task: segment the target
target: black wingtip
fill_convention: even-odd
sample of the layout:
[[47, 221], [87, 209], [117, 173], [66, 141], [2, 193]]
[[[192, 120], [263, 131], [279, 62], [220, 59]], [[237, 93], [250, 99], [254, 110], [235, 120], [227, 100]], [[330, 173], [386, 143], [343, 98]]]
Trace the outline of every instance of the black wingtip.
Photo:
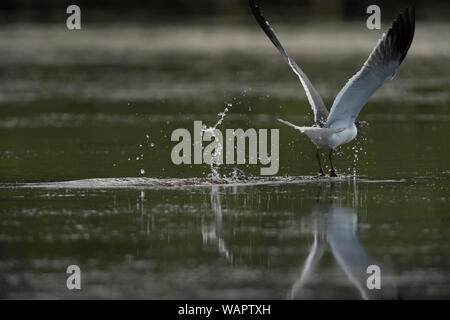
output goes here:
[[269, 23], [264, 16], [261, 11], [257, 4], [256, 4], [254, 0], [249, 0], [249, 4], [251, 11], [260, 27], [282, 55], [288, 64], [289, 64], [289, 58], [287, 53], [282, 46], [271, 27]]
[[393, 43], [395, 49], [400, 55], [400, 61], [403, 61], [406, 56], [409, 49], [412, 43], [415, 31], [415, 11], [414, 7], [408, 7], [398, 15], [397, 19], [394, 20], [391, 27], [388, 31], [387, 36], [389, 41]]
[[249, 0], [249, 5], [252, 12], [258, 23], [267, 35], [268, 31], [267, 30], [268, 26], [268, 21], [266, 20], [259, 7], [255, 2], [254, 0]]
[[249, 6], [252, 12], [257, 19], [259, 19], [259, 16], [263, 17], [263, 15], [258, 6], [255, 2], [254, 0], [249, 0]]

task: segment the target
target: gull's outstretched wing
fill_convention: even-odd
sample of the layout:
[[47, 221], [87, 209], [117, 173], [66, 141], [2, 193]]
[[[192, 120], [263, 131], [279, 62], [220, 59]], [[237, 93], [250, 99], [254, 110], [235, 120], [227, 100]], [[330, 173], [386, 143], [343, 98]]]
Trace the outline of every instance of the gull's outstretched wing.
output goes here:
[[268, 22], [264, 17], [258, 7], [253, 0], [249, 0], [250, 7], [258, 23], [265, 33], [269, 38], [284, 58], [287, 63], [298, 77], [306, 93], [309, 102], [312, 108], [314, 115], [314, 120], [318, 125], [322, 127], [326, 123], [328, 116], [328, 111], [323, 102], [322, 99], [311, 83], [308, 78], [298, 66], [293, 59], [289, 57], [289, 56], [282, 46]]
[[393, 78], [399, 66], [405, 57], [412, 42], [415, 29], [415, 15], [414, 8], [407, 8], [404, 12], [399, 15], [398, 19], [393, 22], [392, 26], [388, 31], [379, 41], [360, 71], [351, 78], [341, 90], [335, 99], [330, 112], [326, 125], [326, 127], [350, 127], [354, 122], [359, 113], [372, 94], [386, 82]]

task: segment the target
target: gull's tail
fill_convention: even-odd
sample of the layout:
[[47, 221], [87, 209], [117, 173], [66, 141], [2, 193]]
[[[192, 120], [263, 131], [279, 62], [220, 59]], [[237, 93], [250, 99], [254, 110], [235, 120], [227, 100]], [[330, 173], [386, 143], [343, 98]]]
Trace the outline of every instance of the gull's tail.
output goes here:
[[344, 128], [333, 128], [313, 127], [297, 126], [287, 121], [280, 119], [276, 119], [280, 122], [308, 135], [312, 133], [315, 134], [331, 135], [332, 134], [344, 131], [346, 129]]
[[293, 124], [287, 121], [280, 119], [276, 119], [280, 122], [293, 128], [302, 131], [300, 132], [305, 132], [301, 129], [304, 128], [306, 127], [300, 127]]

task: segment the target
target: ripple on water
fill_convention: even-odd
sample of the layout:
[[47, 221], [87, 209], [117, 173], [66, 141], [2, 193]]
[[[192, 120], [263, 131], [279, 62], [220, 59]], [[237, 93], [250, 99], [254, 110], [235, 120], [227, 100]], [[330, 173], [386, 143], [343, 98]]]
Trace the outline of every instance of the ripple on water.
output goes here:
[[215, 177], [199, 178], [165, 178], [165, 179], [141, 177], [113, 178], [99, 178], [54, 182], [30, 183], [15, 183], [1, 184], [0, 188], [6, 188], [10, 189], [21, 188], [65, 189], [85, 189], [136, 188], [176, 188], [197, 187], [210, 186], [231, 185], [229, 186], [238, 185], [247, 186], [267, 184], [285, 184], [306, 183], [329, 182], [343, 182], [354, 181], [364, 183], [392, 183], [405, 182], [405, 179], [372, 180], [359, 178], [351, 175], [337, 177], [337, 178], [313, 176], [277, 176], [257, 177], [235, 178], [219, 178]]

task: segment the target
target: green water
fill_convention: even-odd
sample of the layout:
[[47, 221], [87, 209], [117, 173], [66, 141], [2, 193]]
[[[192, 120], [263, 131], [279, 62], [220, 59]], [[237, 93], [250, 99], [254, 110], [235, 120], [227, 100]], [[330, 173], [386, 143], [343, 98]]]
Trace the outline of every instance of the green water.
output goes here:
[[[86, 187], [39, 187], [39, 183], [95, 178], [148, 177], [164, 179], [206, 177], [211, 171], [208, 165], [173, 165], [170, 159], [172, 131], [177, 128], [193, 129], [193, 120], [199, 120], [211, 127], [218, 119], [217, 114], [228, 107], [229, 111], [219, 129], [276, 128], [280, 130], [280, 168], [277, 176], [310, 176], [318, 174], [314, 148], [307, 138], [275, 121], [279, 117], [301, 125], [312, 124], [312, 115], [297, 79], [270, 46], [256, 53], [243, 50], [206, 51], [189, 49], [174, 52], [138, 47], [140, 38], [128, 40], [137, 47], [121, 46], [112, 39], [94, 33], [87, 36], [105, 41], [91, 48], [59, 47], [48, 37], [34, 55], [22, 48], [33, 40], [33, 32], [18, 30], [15, 39], [1, 33], [0, 38], [10, 40], [0, 50], [0, 131], [0, 298], [224, 298], [228, 299], [375, 298], [450, 298], [449, 138], [450, 130], [450, 59], [447, 52], [428, 52], [418, 45], [406, 59], [395, 79], [378, 92], [363, 110], [359, 118], [370, 123], [354, 142], [341, 146], [335, 157], [335, 165], [342, 178], [259, 185], [182, 186], [171, 188], [148, 186], [111, 188], [107, 185]], [[344, 53], [332, 58], [322, 52], [317, 56], [294, 51], [294, 55], [329, 105], [340, 88], [365, 60], [366, 52]], [[82, 273], [82, 291], [71, 291], [66, 288], [66, 267], [73, 264], [79, 265]], [[381, 291], [364, 288], [368, 275], [363, 268], [375, 263], [381, 270]], [[224, 165], [219, 168], [220, 175], [228, 176], [235, 166], [251, 175], [259, 175], [260, 165]], [[256, 46], [254, 38], [266, 43], [257, 31], [248, 38], [250, 48]], [[116, 51], [101, 51], [101, 44], [113, 46]], [[317, 263], [308, 266], [308, 256]], [[314, 252], [314, 238], [319, 243]]]

